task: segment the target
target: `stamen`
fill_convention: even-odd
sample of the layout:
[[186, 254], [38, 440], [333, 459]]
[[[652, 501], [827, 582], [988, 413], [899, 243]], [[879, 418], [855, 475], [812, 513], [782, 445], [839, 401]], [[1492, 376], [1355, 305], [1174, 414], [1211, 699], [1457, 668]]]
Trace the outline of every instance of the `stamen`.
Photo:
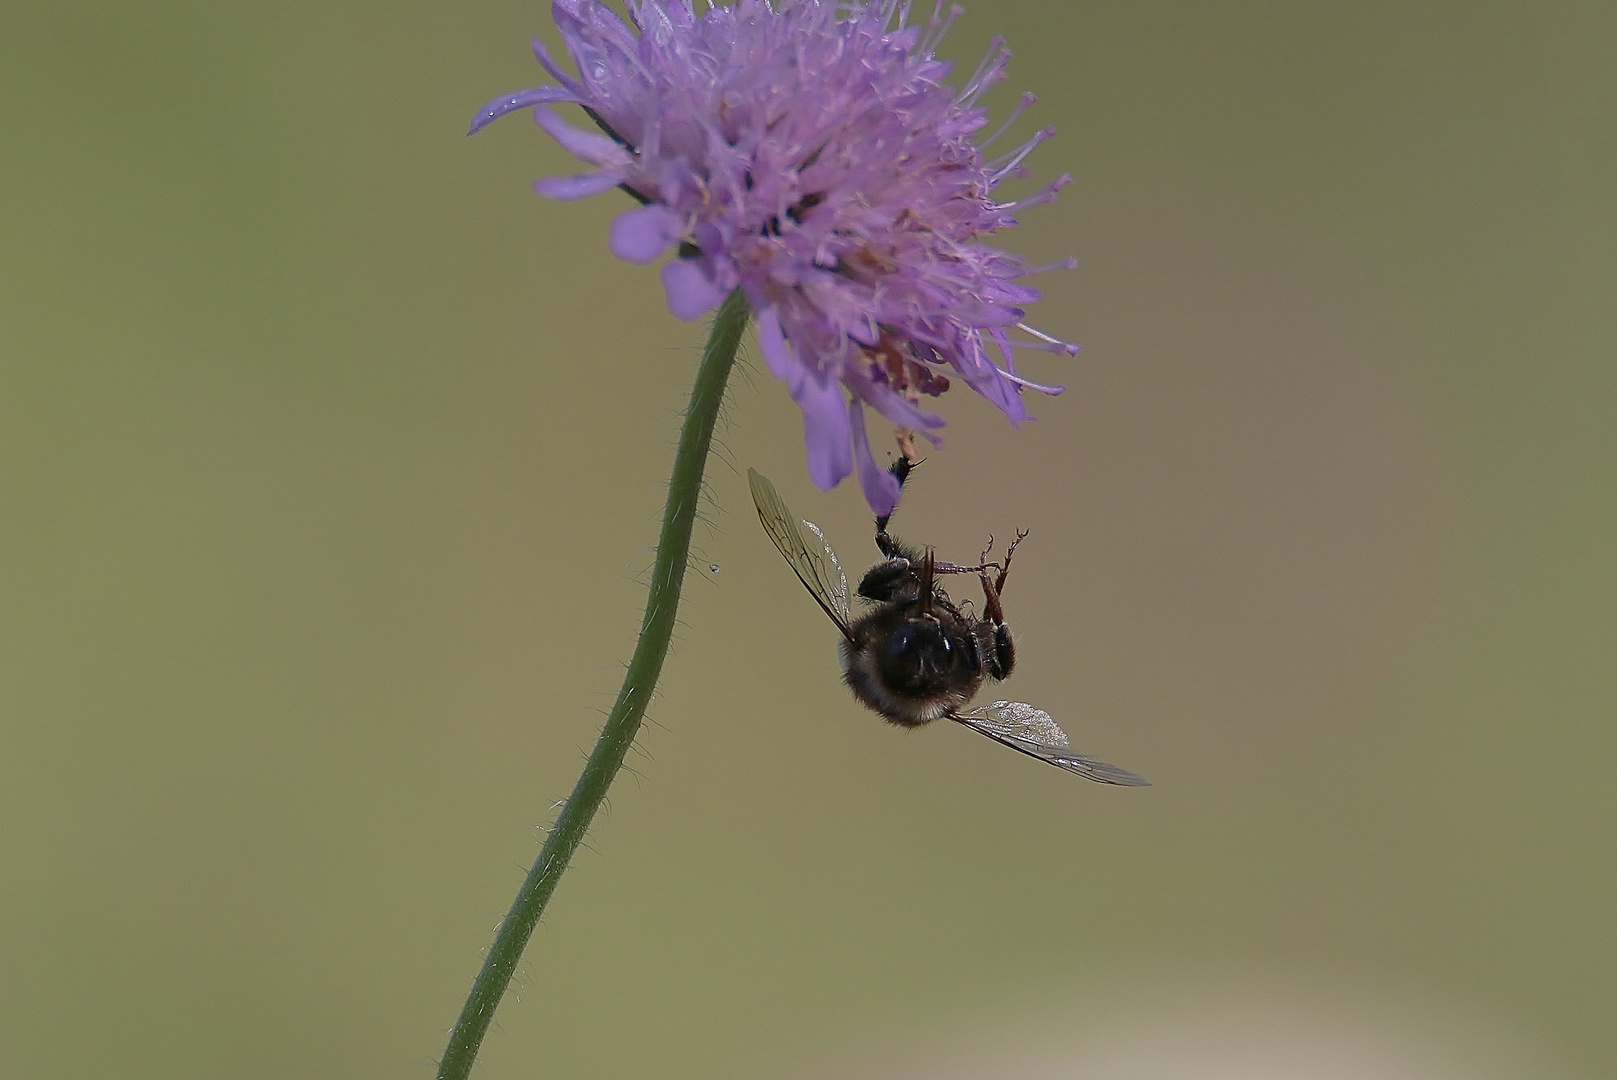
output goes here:
[[990, 86], [1000, 81], [1010, 57], [1010, 53], [1003, 38], [996, 36], [990, 43], [983, 59], [956, 99], [959, 104], [970, 106]]
[[928, 55], [935, 53], [938, 46], [965, 10], [963, 6], [951, 3], [946, 19], [943, 15], [944, 0], [936, 0], [934, 11], [928, 22], [928, 27], [916, 47], [921, 54]]
[[1015, 326], [1036, 339], [1036, 343], [1016, 341], [1010, 343], [1015, 346], [1068, 355], [1076, 355], [1081, 349], [1080, 345], [1065, 342], [1036, 329], [1024, 323], [1018, 322]]
[[1055, 135], [1055, 128], [1045, 128], [1036, 133], [1012, 154], [1007, 157], [986, 163], [989, 171], [987, 179], [991, 185], [996, 185], [1006, 176], [1013, 172], [1037, 146]]
[[1070, 174], [1064, 174], [1036, 194], [1012, 202], [994, 205], [994, 211], [1017, 211], [1049, 203], [1055, 200], [1060, 189], [1073, 182]]
[[1074, 256], [1070, 256], [1057, 262], [1027, 267], [1023, 270], [1022, 276], [1031, 276], [1053, 271], [1076, 269], [1080, 261]]
[[1000, 374], [1008, 380], [1021, 386], [1031, 388], [1052, 396], [1058, 396], [1064, 392], [1065, 386], [1054, 386], [1036, 383], [1001, 368]]
[[1036, 96], [1031, 92], [1025, 92], [1018, 103], [996, 130], [978, 144], [979, 149], [985, 149], [1003, 135], [1037, 100]]

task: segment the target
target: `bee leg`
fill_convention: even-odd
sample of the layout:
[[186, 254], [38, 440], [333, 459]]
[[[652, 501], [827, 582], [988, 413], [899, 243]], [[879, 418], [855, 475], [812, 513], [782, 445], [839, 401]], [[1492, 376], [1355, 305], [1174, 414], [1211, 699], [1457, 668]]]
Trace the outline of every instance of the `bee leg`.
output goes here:
[[985, 673], [994, 680], [1003, 680], [1009, 676], [1015, 664], [1015, 651], [1010, 631], [1004, 621], [999, 592], [986, 570], [979, 574], [985, 596], [984, 619], [993, 629], [993, 642], [984, 663]]
[[985, 672], [992, 679], [1003, 680], [1011, 674], [1015, 664], [1015, 651], [1012, 636], [1004, 620], [1000, 592], [1008, 569], [1011, 553], [1026, 533], [1020, 533], [1007, 553], [1004, 567], [997, 576], [997, 581], [989, 577], [986, 567], [979, 574], [985, 597], [984, 620], [993, 627], [993, 640], [992, 649], [984, 665]]
[[999, 563], [982, 563], [966, 566], [951, 563], [939, 560], [934, 562], [934, 573], [939, 574], [979, 574], [988, 569], [999, 569]]
[[858, 587], [858, 594], [868, 599], [883, 602], [893, 599], [905, 583], [914, 577], [913, 565], [908, 559], [897, 556], [890, 556], [887, 561], [873, 567], [865, 574]]
[[1004, 622], [999, 586], [1004, 580], [1003, 571], [999, 576], [999, 583], [995, 582], [984, 568], [979, 574], [985, 598], [984, 619], [998, 627]]
[[[886, 529], [891, 517], [890, 513], [875, 518], [876, 533], [875, 541], [882, 554], [889, 559], [908, 558], [918, 562], [917, 553], [891, 536]], [[908, 456], [899, 456], [889, 467], [889, 471], [897, 481], [901, 492], [909, 475], [918, 461], [912, 461]]]
[[884, 557], [890, 560], [906, 559], [907, 555], [906, 547], [899, 541], [894, 538], [883, 529], [878, 530], [875, 537], [876, 544]]
[[988, 546], [981, 553], [978, 565], [964, 566], [942, 561], [937, 561], [934, 568], [936, 573], [943, 574], [968, 574], [972, 573], [981, 574], [990, 568], [1000, 571], [1001, 567], [998, 562], [991, 561], [987, 558], [992, 552], [993, 538], [990, 534]]
[[1003, 564], [998, 575], [995, 585], [996, 594], [1003, 590], [1010, 566], [1012, 556], [1016, 548], [1029, 534], [1026, 530], [1018, 530], [1016, 538], [1008, 547]]
[[[888, 470], [897, 481], [901, 493], [905, 483], [916, 462], [901, 456], [890, 465]], [[878, 537], [886, 535], [887, 525], [891, 517], [890, 513], [876, 518], [876, 529]]]
[[1008, 627], [1003, 622], [994, 625], [994, 644], [992, 653], [984, 666], [986, 675], [995, 680], [1005, 680], [1012, 672], [1015, 662], [1015, 653], [1013, 641]]

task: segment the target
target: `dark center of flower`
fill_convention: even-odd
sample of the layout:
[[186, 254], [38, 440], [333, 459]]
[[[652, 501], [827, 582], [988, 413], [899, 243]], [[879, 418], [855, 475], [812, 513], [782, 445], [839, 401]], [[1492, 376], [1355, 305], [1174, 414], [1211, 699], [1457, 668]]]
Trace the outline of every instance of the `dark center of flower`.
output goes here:
[[931, 367], [915, 358], [912, 344], [890, 332], [885, 332], [877, 345], [864, 351], [872, 379], [889, 386], [914, 403], [922, 395], [937, 397], [950, 388], [950, 380], [934, 371]]
[[[825, 201], [825, 195], [821, 193], [809, 193], [787, 208], [784, 215], [795, 225], [802, 225], [804, 216], [807, 212]], [[780, 216], [770, 216], [760, 230], [760, 235], [776, 237], [782, 236]], [[749, 172], [747, 180], [750, 187], [750, 173]]]

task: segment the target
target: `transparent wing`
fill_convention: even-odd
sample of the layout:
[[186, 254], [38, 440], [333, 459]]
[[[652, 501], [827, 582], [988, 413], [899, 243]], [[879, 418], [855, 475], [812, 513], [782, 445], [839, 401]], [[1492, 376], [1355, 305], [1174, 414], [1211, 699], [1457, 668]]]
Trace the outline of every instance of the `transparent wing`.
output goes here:
[[1121, 786], [1149, 786], [1149, 782], [1125, 770], [1072, 751], [1066, 735], [1049, 714], [1023, 702], [997, 701], [962, 713], [950, 714], [950, 718], [1011, 748], [1096, 782]]
[[785, 504], [770, 481], [749, 467], [748, 474], [750, 488], [763, 528], [809, 592], [846, 637], [852, 638], [852, 621], [848, 580], [833, 549], [819, 528], [811, 522], [796, 518]]

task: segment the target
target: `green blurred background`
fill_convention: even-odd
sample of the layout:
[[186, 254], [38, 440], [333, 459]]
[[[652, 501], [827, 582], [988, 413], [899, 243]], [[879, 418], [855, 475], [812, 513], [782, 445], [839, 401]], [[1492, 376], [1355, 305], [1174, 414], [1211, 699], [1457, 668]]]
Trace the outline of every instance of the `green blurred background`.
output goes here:
[[[1051, 710], [1083, 749], [1152, 778], [1139, 792], [1087, 785], [958, 729], [898, 732], [858, 708], [837, 681], [833, 633], [755, 526], [743, 474], [756, 465], [858, 565], [875, 554], [858, 492], [811, 489], [794, 408], [759, 364], [735, 383], [674, 656], [635, 755], [532, 945], [479, 1066], [486, 1077], [1596, 1077], [1617, 1074], [1617, 857], [1613, 296], [1617, 291], [1617, 9], [1610, 4], [978, 3], [945, 44], [969, 68], [995, 32], [1016, 51], [996, 111], [1030, 88], [1042, 101], [1020, 130], [1061, 129], [1032, 159], [1040, 181], [1069, 170], [1078, 181], [1005, 241], [1039, 262], [1077, 253], [1081, 270], [1049, 277], [1033, 322], [1086, 346], [1079, 359], [1033, 358], [1028, 372], [1069, 386], [1020, 434], [966, 395], [949, 402], [949, 443], [920, 473], [899, 521], [952, 558], [1029, 527], [1007, 599], [1023, 665], [1008, 690]], [[78, 3], [8, 3], [1, 37], [0, 628], [0, 1074], [22, 1077], [426, 1077], [485, 947], [602, 718], [633, 640], [679, 413], [704, 329], [667, 315], [654, 271], [613, 261], [604, 233], [621, 200], [549, 204], [528, 183], [575, 167], [521, 118], [464, 140], [473, 109], [497, 93], [544, 82], [525, 41], [554, 34], [539, 4]]]

